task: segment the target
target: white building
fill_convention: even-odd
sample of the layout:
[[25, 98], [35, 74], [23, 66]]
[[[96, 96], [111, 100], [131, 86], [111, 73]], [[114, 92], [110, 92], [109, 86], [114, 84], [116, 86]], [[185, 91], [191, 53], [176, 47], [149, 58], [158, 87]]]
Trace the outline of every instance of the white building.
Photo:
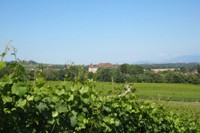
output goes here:
[[160, 72], [169, 71], [175, 71], [177, 69], [173, 68], [166, 68], [164, 69], [151, 69], [152, 71], [156, 73]]
[[94, 64], [90, 64], [89, 68], [88, 69], [89, 72], [96, 73], [98, 69], [98, 67], [93, 65]]

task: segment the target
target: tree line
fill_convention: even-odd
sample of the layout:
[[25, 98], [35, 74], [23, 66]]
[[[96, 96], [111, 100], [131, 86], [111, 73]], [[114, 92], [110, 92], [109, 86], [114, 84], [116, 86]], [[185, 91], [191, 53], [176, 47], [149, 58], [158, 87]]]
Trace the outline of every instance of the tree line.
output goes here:
[[[46, 80], [53, 81], [61, 81], [65, 80], [70, 81], [76, 80], [83, 81], [86, 79], [92, 79], [96, 81], [105, 82], [112, 82], [123, 83], [127, 82], [144, 83], [183, 83], [200, 84], [200, 65], [198, 65], [194, 68], [191, 69], [191, 67], [187, 66], [180, 67], [179, 69], [175, 69], [174, 71], [167, 71], [155, 72], [150, 69], [144, 69], [144, 67], [140, 65], [123, 64], [119, 66], [114, 68], [99, 68], [96, 73], [88, 72], [88, 67], [86, 66], [76, 65], [61, 69], [45, 69], [41, 66], [38, 68], [42, 71], [42, 75]], [[29, 75], [30, 79], [30, 80], [34, 80], [35, 70], [27, 70], [27, 74]], [[191, 70], [194, 71], [195, 69], [198, 73], [192, 73]], [[5, 72], [8, 71], [5, 67]], [[81, 77], [78, 80], [77, 77]], [[2, 75], [0, 72], [0, 76]]]
[[[61, 81], [65, 80], [70, 81], [76, 80], [83, 81], [86, 79], [92, 79], [96, 81], [105, 82], [112, 82], [123, 83], [127, 82], [144, 83], [183, 83], [200, 84], [200, 64], [195, 67], [196, 68], [193, 67], [185, 66], [179, 68], [172, 71], [155, 72], [150, 69], [144, 69], [144, 67], [140, 65], [123, 64], [119, 66], [114, 68], [99, 68], [96, 73], [88, 72], [88, 67], [86, 66], [77, 65], [71, 66], [67, 68], [57, 69], [45, 69], [41, 64], [38, 69], [42, 71], [41, 73], [43, 77], [47, 80], [52, 81]], [[30, 80], [34, 80], [35, 74], [36, 76], [36, 71], [31, 69], [27, 70], [27, 72], [28, 77], [29, 76]], [[9, 68], [6, 67], [0, 74], [0, 77], [6, 73], [9, 73]], [[198, 73], [193, 73], [190, 71], [194, 71], [195, 69]], [[78, 80], [77, 77], [81, 77]]]
[[185, 70], [190, 69], [186, 67], [185, 67], [178, 69], [177, 69], [174, 71], [168, 71], [158, 72], [156, 73], [150, 70], [146, 69], [145, 70], [142, 66], [136, 65], [123, 64], [117, 68], [103, 68], [98, 70], [96, 74], [94, 74], [95, 79], [98, 81], [108, 81], [106, 82], [112, 81], [112, 79], [116, 82], [122, 83], [127, 82], [134, 82], [143, 83], [141, 82], [150, 83], [186, 83], [199, 84], [200, 82], [200, 65], [196, 65], [198, 66], [196, 68], [198, 73], [191, 73]]

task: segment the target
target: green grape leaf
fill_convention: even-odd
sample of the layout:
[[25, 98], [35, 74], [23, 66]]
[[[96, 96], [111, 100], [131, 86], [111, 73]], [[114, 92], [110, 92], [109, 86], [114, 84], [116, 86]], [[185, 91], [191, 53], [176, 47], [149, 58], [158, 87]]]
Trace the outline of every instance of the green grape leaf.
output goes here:
[[24, 100], [20, 99], [21, 100], [17, 101], [16, 106], [22, 108], [27, 104], [25, 103], [27, 103], [25, 99]]
[[82, 98], [82, 100], [85, 104], [89, 104], [90, 100], [89, 94], [83, 94], [81, 100]]
[[76, 126], [77, 122], [77, 117], [75, 116], [71, 116], [73, 117], [70, 117], [71, 126], [74, 127]]
[[38, 87], [42, 87], [45, 83], [45, 79], [42, 77], [40, 77], [36, 79], [36, 86]]
[[71, 125], [73, 127], [75, 127], [77, 123], [77, 112], [73, 110], [70, 114], [69, 116]]
[[3, 109], [3, 110], [6, 114], [10, 114], [11, 113], [10, 109], [6, 108]]
[[65, 90], [63, 89], [61, 90], [55, 90], [55, 93], [59, 96], [63, 95], [64, 93], [65, 95]]
[[55, 110], [59, 113], [62, 113], [70, 111], [69, 110], [67, 106], [68, 105], [62, 104], [58, 104], [55, 106]]
[[57, 117], [59, 113], [57, 111], [53, 111], [52, 113], [52, 117]]
[[6, 63], [2, 61], [0, 61], [0, 70], [1, 70], [6, 67]]
[[73, 101], [74, 100], [74, 96], [75, 95], [71, 94], [68, 100], [69, 101]]
[[37, 107], [37, 108], [40, 112], [48, 108], [46, 104], [42, 103], [41, 103], [35, 107]]
[[21, 84], [14, 84], [12, 87], [11, 91], [13, 92], [11, 93], [21, 97], [25, 95], [25, 92], [26, 94], [28, 90], [27, 87], [21, 86], [19, 85]]
[[8, 102], [12, 102], [12, 97], [6, 96], [2, 96], [2, 101], [3, 99], [4, 104]]
[[84, 120], [85, 118], [86, 120], [86, 117], [84, 113], [81, 113], [79, 114], [77, 119], [79, 120], [77, 121], [83, 122]]
[[90, 92], [89, 91], [89, 87], [82, 87], [79, 92], [82, 94]]
[[34, 97], [34, 96], [27, 95], [29, 96], [26, 97], [28, 101], [33, 101]]
[[120, 125], [120, 121], [116, 119], [115, 122], [115, 126], [119, 126]]
[[53, 120], [48, 120], [48, 124], [54, 125], [53, 124], [55, 123], [55, 119], [51, 119]]

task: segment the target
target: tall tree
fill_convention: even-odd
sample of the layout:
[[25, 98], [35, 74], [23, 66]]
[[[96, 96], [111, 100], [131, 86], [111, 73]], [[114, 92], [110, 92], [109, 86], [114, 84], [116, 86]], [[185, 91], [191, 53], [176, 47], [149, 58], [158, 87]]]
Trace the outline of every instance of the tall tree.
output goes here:
[[114, 77], [114, 81], [118, 83], [125, 83], [126, 80], [124, 75], [119, 69], [115, 69], [113, 72]]
[[112, 80], [113, 74], [113, 70], [110, 68], [100, 68], [102, 69], [98, 69], [97, 74], [97, 80], [100, 81], [111, 82]]
[[129, 74], [131, 71], [131, 66], [128, 64], [122, 64], [120, 67], [120, 71], [124, 74]]
[[200, 76], [200, 64], [198, 65], [197, 66], [197, 71]]

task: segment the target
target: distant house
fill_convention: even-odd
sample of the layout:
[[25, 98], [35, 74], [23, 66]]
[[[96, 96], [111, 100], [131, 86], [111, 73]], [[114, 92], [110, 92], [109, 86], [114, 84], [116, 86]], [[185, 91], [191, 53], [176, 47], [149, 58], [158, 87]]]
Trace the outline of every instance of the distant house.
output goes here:
[[92, 62], [89, 66], [88, 71], [94, 73], [96, 73], [98, 69], [99, 68], [95, 65], [93, 65]]
[[99, 68], [113, 68], [115, 66], [113, 64], [109, 63], [100, 63], [96, 66]]
[[110, 63], [100, 63], [97, 65], [93, 65], [92, 62], [89, 66], [88, 71], [94, 73], [96, 73], [99, 68], [112, 68], [116, 66]]
[[155, 73], [167, 71], [175, 71], [177, 69], [173, 68], [163, 68], [161, 69], [151, 69], [151, 71], [155, 72]]

